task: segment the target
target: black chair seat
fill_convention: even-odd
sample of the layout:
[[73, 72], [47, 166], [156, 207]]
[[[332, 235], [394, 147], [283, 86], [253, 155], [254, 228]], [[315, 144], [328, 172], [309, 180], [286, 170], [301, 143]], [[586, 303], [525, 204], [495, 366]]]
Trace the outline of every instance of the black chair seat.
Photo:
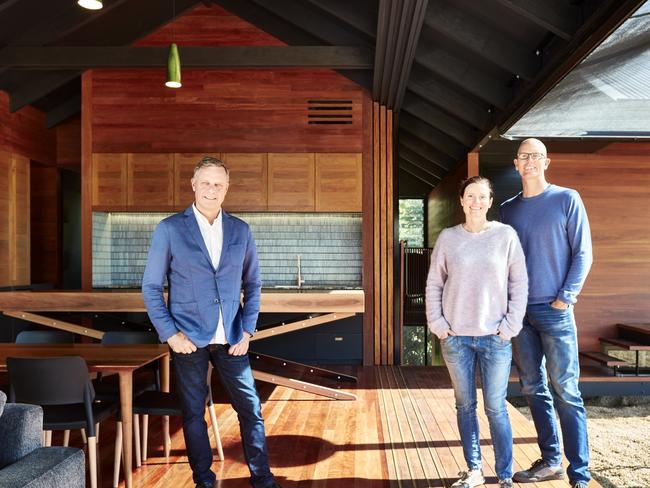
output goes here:
[[[87, 422], [85, 414], [85, 409], [83, 404], [74, 404], [70, 405], [51, 405], [43, 406], [43, 430], [66, 430], [83, 429], [87, 428]], [[117, 404], [113, 403], [92, 403], [93, 418], [96, 424], [108, 418], [118, 410]]]
[[136, 397], [133, 401], [133, 414], [140, 414], [158, 416], [182, 416], [181, 401], [177, 394], [157, 391], [145, 391]]
[[[105, 377], [100, 380], [97, 379], [93, 380], [93, 387], [95, 391], [95, 399], [102, 401], [119, 401], [119, 383], [117, 380], [117, 375], [111, 375], [113, 376]], [[149, 378], [144, 378], [145, 375], [139, 375], [143, 378], [139, 378], [137, 373], [134, 378], [133, 387], [133, 397], [135, 397], [146, 391], [152, 390], [156, 390], [156, 383]]]

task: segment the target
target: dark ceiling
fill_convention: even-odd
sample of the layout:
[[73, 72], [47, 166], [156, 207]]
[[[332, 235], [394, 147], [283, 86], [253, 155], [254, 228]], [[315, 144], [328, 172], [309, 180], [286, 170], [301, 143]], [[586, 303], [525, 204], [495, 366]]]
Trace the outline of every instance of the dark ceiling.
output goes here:
[[[396, 156], [399, 166], [399, 177], [415, 184], [423, 194], [436, 185], [469, 151], [476, 150], [493, 137], [504, 132], [645, 0], [250, 0], [175, 0], [175, 16], [196, 5], [214, 3], [293, 46], [329, 46], [364, 47], [374, 54], [374, 68], [339, 70], [345, 75], [372, 90], [374, 99], [394, 110], [397, 125]], [[54, 67], [52, 62], [36, 66], [6, 61], [13, 47], [96, 46], [127, 46], [168, 22], [173, 16], [172, 9], [161, 9], [161, 0], [104, 0], [104, 9], [93, 12], [80, 8], [74, 0], [0, 0], [0, 88], [9, 93], [12, 112], [30, 104], [46, 112], [48, 126], [53, 126], [80, 112], [80, 71]]]

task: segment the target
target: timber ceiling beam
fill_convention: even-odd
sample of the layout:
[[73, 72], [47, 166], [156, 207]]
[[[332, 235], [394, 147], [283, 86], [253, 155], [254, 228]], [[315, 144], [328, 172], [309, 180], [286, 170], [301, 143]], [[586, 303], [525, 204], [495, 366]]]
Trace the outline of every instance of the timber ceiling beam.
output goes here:
[[462, 50], [467, 50], [480, 57], [487, 63], [491, 63], [513, 74], [527, 80], [532, 80], [539, 70], [540, 62], [534, 51], [521, 47], [521, 43], [504, 33], [497, 31], [494, 26], [486, 24], [484, 20], [480, 19], [444, 0], [439, 0], [430, 4], [425, 17], [425, 25], [438, 34], [450, 39]]
[[406, 172], [421, 182], [432, 188], [436, 186], [436, 185], [440, 180], [433, 177], [419, 168], [413, 165], [406, 160], [400, 157], [398, 162], [399, 166], [399, 169]]
[[54, 72], [45, 73], [35, 78], [31, 83], [27, 83], [15, 89], [10, 92], [10, 111], [14, 112], [22, 108], [27, 105], [34, 103], [53, 91], [72, 81], [79, 76], [79, 72], [73, 71], [52, 71]]
[[438, 180], [442, 180], [447, 174], [447, 169], [437, 164], [433, 161], [429, 160], [422, 156], [417, 152], [411, 149], [402, 143], [398, 144], [398, 156], [408, 161], [434, 177]]
[[78, 114], [81, 110], [81, 94], [72, 97], [50, 110], [46, 114], [46, 126], [48, 129], [53, 127]]
[[400, 109], [410, 74], [427, 6], [429, 0], [379, 0], [379, 7], [375, 56], [373, 91], [373, 99], [397, 113]]
[[[324, 12], [334, 17], [340, 21], [356, 29], [374, 41], [376, 39], [377, 17], [372, 5], [376, 4], [373, 0], [356, 0], [353, 3], [348, 0], [307, 0], [308, 3], [315, 6]], [[359, 5], [365, 1], [365, 6]], [[369, 14], [373, 12], [375, 15]]]
[[404, 129], [423, 140], [429, 141], [434, 146], [452, 158], [458, 160], [463, 157], [467, 152], [467, 148], [442, 132], [416, 117], [403, 111], [400, 114], [400, 129]]
[[345, 27], [336, 19], [318, 14], [318, 9], [303, 1], [287, 0], [276, 0], [270, 1], [252, 0], [253, 3], [260, 7], [290, 23], [297, 26], [329, 44], [343, 46], [354, 46], [363, 45], [372, 46], [371, 41], [359, 32]]
[[408, 113], [422, 120], [458, 141], [466, 147], [472, 147], [478, 139], [479, 133], [472, 127], [453, 116], [433, 105], [427, 102], [415, 94], [407, 90], [402, 107], [401, 113]]
[[579, 25], [579, 17], [580, 11], [578, 6], [573, 6], [562, 0], [495, 0], [500, 4], [508, 8], [514, 12], [565, 40], [570, 40], [573, 35], [576, 31]]
[[[369, 48], [359, 47], [319, 46], [228, 46], [224, 47], [179, 47], [183, 68], [296, 68], [300, 67], [315, 68], [369, 70], [373, 65], [373, 53]], [[96, 68], [162, 68], [167, 66], [168, 47], [8, 47], [0, 51], [0, 66], [6, 66], [12, 69], [47, 70], [80, 70]]]
[[435, 165], [441, 168], [446, 172], [452, 169], [456, 165], [457, 161], [443, 153], [438, 149], [434, 147], [427, 141], [423, 140], [403, 129], [401, 129], [399, 135], [399, 143], [414, 151], [430, 162], [429, 164]]
[[464, 59], [439, 45], [428, 33], [428, 29], [424, 29], [415, 55], [415, 64], [433, 73], [438, 77], [451, 83], [455, 86], [470, 93], [475, 97], [484, 101], [489, 104], [501, 109], [505, 108], [512, 97], [513, 93], [503, 80], [499, 80], [490, 75], [487, 71], [479, 68], [468, 59]]
[[442, 109], [460, 120], [478, 129], [484, 129], [488, 127], [493, 119], [493, 113], [490, 107], [472, 99], [462, 94], [436, 79], [435, 77], [422, 72], [414, 67], [411, 74], [408, 89], [428, 102]]

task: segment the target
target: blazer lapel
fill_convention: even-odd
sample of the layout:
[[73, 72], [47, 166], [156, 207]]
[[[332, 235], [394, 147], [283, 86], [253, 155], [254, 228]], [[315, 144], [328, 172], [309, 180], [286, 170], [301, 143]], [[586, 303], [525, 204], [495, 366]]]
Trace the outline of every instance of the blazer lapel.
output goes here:
[[228, 252], [228, 247], [232, 239], [233, 232], [232, 231], [232, 217], [226, 212], [222, 209], [222, 224], [223, 238], [222, 249], [220, 257], [219, 264], [217, 269], [219, 269], [224, 261], [224, 255]]
[[194, 212], [192, 205], [184, 211], [185, 219], [185, 223], [189, 230], [191, 235], [197, 244], [200, 248], [210, 267], [214, 270], [211, 260], [202, 235], [197, 221]]

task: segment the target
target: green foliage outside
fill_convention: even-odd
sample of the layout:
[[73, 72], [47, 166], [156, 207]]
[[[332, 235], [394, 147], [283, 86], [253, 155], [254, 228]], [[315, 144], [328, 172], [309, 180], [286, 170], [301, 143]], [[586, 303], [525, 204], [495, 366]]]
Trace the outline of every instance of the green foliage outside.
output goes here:
[[424, 247], [424, 201], [420, 199], [399, 199], [399, 240], [403, 240], [407, 241], [407, 247]]

